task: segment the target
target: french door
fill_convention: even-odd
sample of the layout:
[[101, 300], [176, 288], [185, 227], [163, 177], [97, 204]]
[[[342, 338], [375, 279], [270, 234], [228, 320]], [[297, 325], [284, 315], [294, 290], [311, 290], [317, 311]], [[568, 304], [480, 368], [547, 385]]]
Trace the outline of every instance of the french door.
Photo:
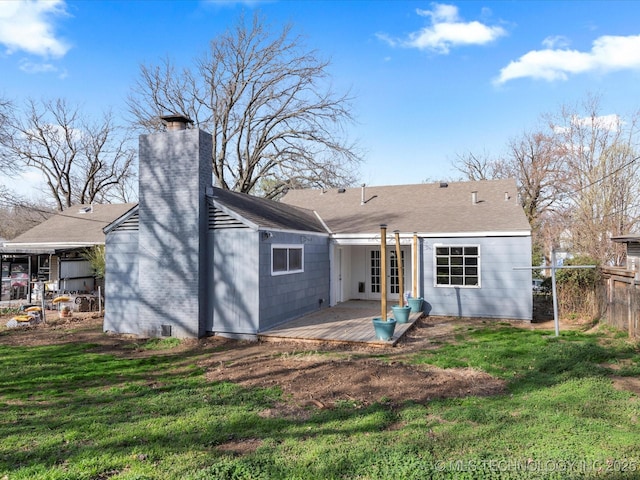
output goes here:
[[[386, 296], [389, 298], [397, 298], [400, 292], [399, 287], [399, 266], [396, 253], [395, 248], [387, 248], [387, 269], [384, 273], [387, 278], [387, 287]], [[380, 249], [372, 249], [369, 255], [369, 270], [370, 280], [369, 291], [370, 295], [376, 297], [380, 296], [382, 287], [381, 254]], [[405, 259], [405, 251], [401, 249], [401, 258], [403, 270], [404, 285], [406, 290], [408, 274]]]

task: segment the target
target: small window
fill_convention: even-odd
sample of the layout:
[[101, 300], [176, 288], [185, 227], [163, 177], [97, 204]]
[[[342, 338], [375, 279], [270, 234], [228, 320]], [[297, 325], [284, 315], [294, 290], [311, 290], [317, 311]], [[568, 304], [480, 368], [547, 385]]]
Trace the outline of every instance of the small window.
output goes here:
[[479, 246], [459, 246], [437, 246], [435, 249], [435, 268], [436, 286], [453, 286], [476, 287], [480, 287], [480, 259]]
[[303, 250], [303, 246], [287, 245], [272, 245], [272, 275], [278, 275], [303, 272], [304, 271]]

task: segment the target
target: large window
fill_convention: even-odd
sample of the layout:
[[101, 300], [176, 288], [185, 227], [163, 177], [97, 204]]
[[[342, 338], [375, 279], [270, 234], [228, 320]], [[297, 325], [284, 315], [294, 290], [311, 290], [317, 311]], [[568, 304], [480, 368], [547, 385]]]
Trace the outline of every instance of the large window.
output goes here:
[[457, 246], [435, 246], [436, 286], [455, 286], [480, 287], [480, 255], [479, 246]]
[[303, 246], [293, 245], [272, 245], [272, 275], [278, 275], [302, 272], [304, 271], [303, 250]]

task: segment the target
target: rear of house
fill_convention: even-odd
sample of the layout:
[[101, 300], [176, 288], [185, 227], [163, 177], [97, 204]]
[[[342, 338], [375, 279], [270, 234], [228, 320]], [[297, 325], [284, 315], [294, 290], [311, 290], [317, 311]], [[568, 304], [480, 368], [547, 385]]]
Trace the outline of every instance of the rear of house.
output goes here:
[[[378, 300], [384, 295], [393, 299], [408, 292], [424, 298], [426, 314], [532, 320], [531, 270], [515, 268], [531, 266], [531, 232], [522, 208], [518, 205], [515, 182], [507, 180], [321, 190], [291, 190], [280, 203], [213, 187], [211, 161], [212, 137], [205, 132], [186, 128], [187, 119], [170, 119], [167, 132], [140, 137], [140, 204], [105, 228], [107, 252], [106, 278], [107, 300], [104, 330], [150, 337], [164, 336], [197, 337], [213, 334], [254, 337], [259, 333], [311, 312], [351, 299]], [[381, 272], [380, 224], [388, 225], [388, 269]], [[405, 292], [400, 290], [399, 260], [403, 264]], [[400, 243], [400, 258], [396, 258], [395, 244], [396, 232]]]
[[[380, 299], [383, 293], [392, 299], [400, 295], [394, 231], [399, 233], [404, 274], [405, 293], [421, 296], [425, 301], [425, 312], [431, 315], [521, 319], [531, 321], [532, 315], [531, 271], [531, 230], [523, 211], [517, 201], [516, 185], [513, 180], [488, 181], [370, 187], [327, 190], [290, 190], [282, 202], [312, 210], [321, 218], [331, 233], [332, 279], [332, 304], [351, 299]], [[385, 273], [380, 271], [380, 224], [386, 224], [389, 262]], [[380, 279], [383, 274], [387, 276], [387, 291], [382, 293]]]

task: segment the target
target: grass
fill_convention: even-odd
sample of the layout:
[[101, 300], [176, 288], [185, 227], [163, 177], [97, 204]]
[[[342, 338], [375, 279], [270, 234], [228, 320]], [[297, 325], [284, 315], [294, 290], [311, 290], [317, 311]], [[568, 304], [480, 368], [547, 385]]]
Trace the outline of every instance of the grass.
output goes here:
[[[639, 478], [640, 462], [637, 443], [640, 433], [640, 403], [635, 395], [612, 388], [611, 375], [637, 376], [640, 371], [639, 347], [610, 331], [594, 334], [564, 331], [559, 339], [546, 332], [523, 330], [502, 325], [485, 325], [457, 332], [455, 343], [442, 343], [438, 349], [416, 353], [409, 361], [444, 367], [474, 367], [507, 381], [505, 395], [441, 400], [422, 405], [409, 402], [398, 407], [382, 400], [367, 407], [344, 401], [331, 410], [314, 410], [303, 419], [260, 416], [262, 411], [287, 400], [278, 389], [247, 389], [231, 383], [206, 381], [194, 353], [171, 354], [172, 342], [149, 342], [151, 356], [132, 360], [92, 352], [93, 345], [72, 344], [36, 347], [0, 347], [0, 479], [269, 479], [580, 478]], [[253, 445], [246, 450], [220, 449], [224, 445]]]

